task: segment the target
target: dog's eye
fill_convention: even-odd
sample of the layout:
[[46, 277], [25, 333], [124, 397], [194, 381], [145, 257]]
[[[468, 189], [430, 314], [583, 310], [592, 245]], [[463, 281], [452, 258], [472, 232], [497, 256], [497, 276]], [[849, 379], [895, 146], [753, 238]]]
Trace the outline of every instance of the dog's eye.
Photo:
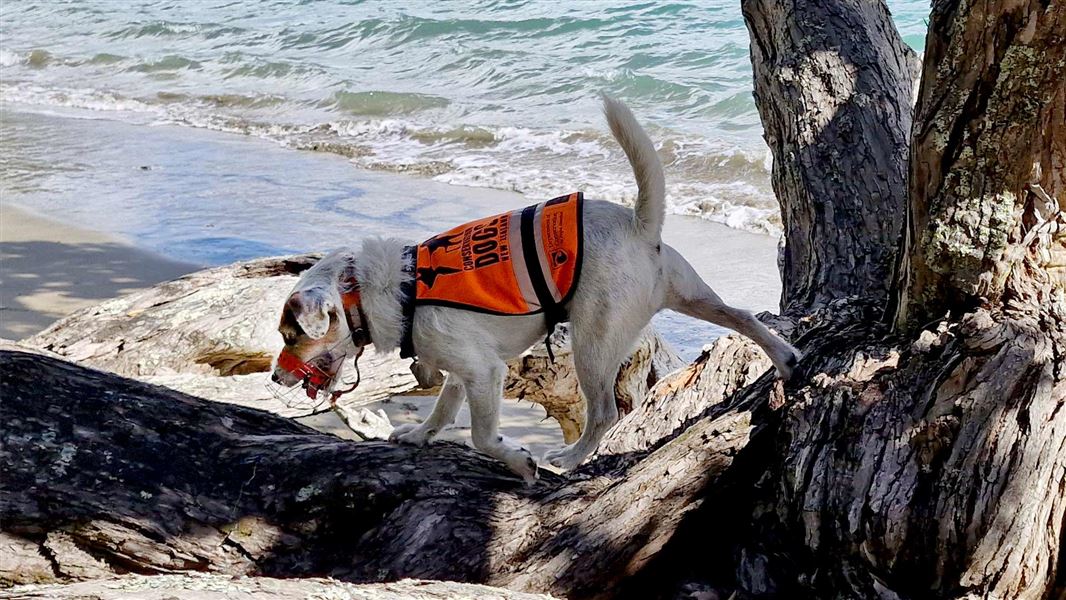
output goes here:
[[299, 339], [299, 335], [291, 327], [285, 326], [281, 326], [278, 330], [282, 337], [284, 344], [288, 346], [295, 345]]

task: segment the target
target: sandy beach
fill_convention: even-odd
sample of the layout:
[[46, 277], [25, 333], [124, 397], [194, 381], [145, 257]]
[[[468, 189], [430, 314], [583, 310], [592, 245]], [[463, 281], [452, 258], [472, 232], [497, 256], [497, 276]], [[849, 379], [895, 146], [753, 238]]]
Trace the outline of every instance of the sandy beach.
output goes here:
[[76, 310], [174, 278], [197, 269], [197, 265], [175, 261], [135, 247], [114, 236], [69, 225], [33, 214], [4, 202], [0, 206], [0, 337], [18, 340], [39, 331], [58, 319]]

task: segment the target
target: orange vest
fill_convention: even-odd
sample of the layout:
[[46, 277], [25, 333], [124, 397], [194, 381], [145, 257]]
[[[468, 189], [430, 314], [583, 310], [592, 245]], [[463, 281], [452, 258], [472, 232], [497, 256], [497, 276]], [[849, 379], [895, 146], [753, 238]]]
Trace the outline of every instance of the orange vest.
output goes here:
[[561, 306], [569, 301], [578, 281], [582, 257], [582, 193], [574, 193], [521, 209], [470, 222], [428, 239], [417, 247], [414, 304], [449, 306], [501, 315], [521, 315], [545, 313], [550, 321], [566, 321]]

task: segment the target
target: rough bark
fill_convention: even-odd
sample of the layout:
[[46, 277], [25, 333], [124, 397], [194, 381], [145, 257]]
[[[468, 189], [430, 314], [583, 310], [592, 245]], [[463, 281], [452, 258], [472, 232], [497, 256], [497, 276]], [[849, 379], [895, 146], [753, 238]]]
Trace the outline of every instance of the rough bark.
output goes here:
[[171, 600], [178, 598], [185, 600], [289, 600], [295, 598], [332, 598], [350, 600], [551, 600], [551, 596], [518, 592], [485, 586], [450, 582], [405, 580], [393, 583], [360, 585], [319, 578], [293, 579], [256, 578], [201, 574], [146, 576], [135, 575], [64, 585], [29, 585], [17, 587], [7, 592], [0, 591], [0, 598], [56, 600], [93, 600], [104, 598], [111, 600]]
[[966, 311], [978, 306], [997, 308], [1007, 305], [1035, 307], [1052, 300], [1066, 288], [1066, 221], [1061, 212], [1066, 206], [1066, 48], [1066, 7], [1060, 1], [1030, 1], [1008, 2], [935, 1], [926, 44], [926, 69], [923, 73], [916, 112], [910, 168], [910, 201], [908, 213], [908, 248], [897, 324], [915, 328], [952, 312]]
[[[545, 472], [538, 486], [528, 487], [501, 465], [461, 446], [444, 443], [425, 449], [340, 440], [269, 413], [204, 400], [37, 354], [4, 350], [0, 354], [3, 436], [0, 512], [5, 548], [19, 561], [38, 565], [33, 577], [39, 581], [92, 579], [104, 572], [146, 574], [191, 571], [274, 576], [329, 576], [350, 581], [384, 581], [407, 577], [471, 581], [579, 598], [605, 596], [642, 569], [677, 531], [685, 516], [703, 503], [702, 491], [729, 470], [741, 448], [769, 422], [765, 399], [776, 389], [767, 374], [738, 401], [712, 406], [702, 420], [653, 451], [595, 460], [565, 479]], [[31, 570], [6, 563], [0, 579], [19, 582]], [[40, 569], [40, 557], [47, 559], [49, 570]]]
[[740, 570], [751, 574], [743, 583], [748, 590], [794, 593], [813, 588], [820, 597], [881, 598], [1046, 598], [1054, 585], [1066, 510], [1066, 415], [1065, 330], [1060, 318], [1003, 317], [980, 311], [908, 337], [895, 337], [871, 328], [861, 343], [819, 352], [832, 358], [833, 364], [792, 396], [769, 470], [753, 508], [754, 542], [743, 547]]
[[765, 132], [764, 136], [773, 153], [772, 183], [781, 207], [785, 241], [780, 261], [783, 285], [781, 307], [784, 314], [798, 314], [859, 293], [868, 303], [882, 303], [888, 299], [906, 200], [906, 163], [913, 83], [918, 73], [918, 58], [902, 42], [883, 3], [860, 0], [813, 2], [798, 0], [743, 0], [741, 4], [750, 35], [756, 100]]
[[[1061, 190], [1063, 152], [1063, 11], [1057, 3], [938, 3], [934, 8], [909, 168], [911, 244], [902, 264], [911, 271], [899, 311], [908, 328], [896, 336], [874, 324], [888, 301], [895, 304], [898, 288], [851, 286], [865, 305], [866, 319], [839, 321], [840, 332], [856, 326], [867, 333], [858, 343], [804, 350], [830, 363], [795, 394], [774, 440], [766, 471], [752, 494], [750, 538], [737, 549], [737, 583], [749, 593], [862, 598], [1047, 598], [1056, 590], [1066, 499], [1063, 405], [1066, 401], [1066, 305], [1061, 285], [1062, 235], [1060, 204], [1046, 189]], [[782, 42], [811, 51], [808, 39], [847, 38], [836, 26], [859, 14], [845, 3], [745, 3], [754, 54], [783, 66], [786, 81], [817, 56], [778, 56]], [[787, 149], [799, 152], [811, 139], [805, 128], [781, 129], [779, 122], [810, 114], [810, 107], [831, 124], [840, 110], [817, 97], [834, 79], [801, 83], [802, 94], [759, 101], [768, 131], [784, 131], [790, 142], [771, 146], [786, 172], [792, 169]], [[833, 257], [840, 244], [817, 237], [818, 227], [837, 222], [835, 214], [821, 223], [801, 227], [815, 256]], [[787, 183], [784, 206], [825, 190], [825, 185], [795, 177]], [[869, 186], [869, 172], [837, 169], [825, 179]], [[889, 216], [876, 193], [860, 200], [878, 218]], [[767, 22], [785, 32], [775, 45], [760, 39]], [[875, 255], [893, 241], [872, 228]], [[951, 310], [950, 320], [922, 326]], [[852, 144], [817, 149], [836, 153]], [[846, 288], [855, 281], [845, 276], [836, 281]], [[850, 41], [834, 46], [842, 56]], [[846, 251], [863, 253], [861, 242]]]
[[[26, 345], [54, 352], [78, 362], [209, 399], [261, 409], [292, 417], [304, 416], [314, 408], [303, 403], [289, 406], [275, 398], [266, 387], [266, 375], [282, 343], [276, 329], [279, 310], [300, 274], [317, 260], [317, 254], [256, 260], [197, 272], [72, 314], [25, 341]], [[549, 416], [557, 420], [568, 442], [579, 436], [584, 420], [584, 405], [579, 392], [567, 329], [561, 326], [552, 338], [555, 361], [550, 361], [542, 345], [509, 362], [508, 395], [541, 404]], [[626, 413], [638, 404], [653, 383], [684, 364], [667, 343], [650, 327], [645, 330], [629, 358], [623, 363], [616, 384], [620, 406]], [[374, 419], [358, 406], [417, 390], [417, 383], [409, 369], [409, 361], [399, 358], [398, 353], [380, 354], [370, 351], [360, 361], [363, 382], [355, 393], [342, 397], [341, 406], [357, 417]], [[358, 431], [375, 435], [379, 428], [362, 426]]]
[[[717, 340], [689, 365], [670, 374], [661, 380], [652, 388], [644, 401], [632, 412], [625, 416], [617, 427], [611, 429], [601, 442], [598, 451], [598, 455], [620, 455], [645, 451], [677, 432], [682, 431], [709, 408], [729, 399], [737, 391], [753, 383], [772, 366], [769, 359], [753, 341], [736, 334], [730, 334]], [[769, 324], [778, 330], [791, 328], [789, 324], [782, 319], [774, 319]]]

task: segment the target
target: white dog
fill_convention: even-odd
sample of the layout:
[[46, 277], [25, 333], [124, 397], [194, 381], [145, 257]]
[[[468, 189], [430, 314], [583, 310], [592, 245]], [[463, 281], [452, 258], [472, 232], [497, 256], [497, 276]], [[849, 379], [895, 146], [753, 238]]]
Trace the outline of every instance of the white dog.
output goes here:
[[[389, 352], [409, 340], [423, 366], [448, 373], [431, 414], [422, 424], [396, 426], [390, 440], [420, 447], [453, 422], [464, 398], [469, 402], [474, 447], [500, 460], [528, 480], [536, 478], [537, 464], [528, 450], [498, 434], [498, 414], [507, 367], [505, 363], [551, 333], [544, 314], [505, 315], [484, 313], [450, 306], [419, 305], [412, 315], [404, 300], [403, 286], [412, 279], [411, 259], [402, 241], [375, 238], [364, 241], [361, 251], [343, 250], [330, 253], [303, 275], [287, 301], [279, 328], [286, 345], [271, 378], [287, 388], [302, 382], [309, 395], [331, 392], [345, 357], [358, 357], [364, 346], [372, 342], [379, 352]], [[665, 188], [663, 171], [652, 142], [624, 104], [605, 97], [604, 110], [612, 132], [631, 164], [639, 190], [634, 209], [592, 199], [580, 204], [584, 261], [572, 293], [560, 306], [571, 321], [573, 357], [587, 407], [585, 427], [576, 443], [544, 454], [544, 460], [557, 467], [571, 470], [592, 453], [607, 430], [619, 419], [613, 389], [619, 366], [652, 316], [665, 308], [736, 330], [755, 341], [768, 354], [781, 378], [788, 379], [800, 353], [776, 336], [749, 313], [726, 305], [677, 251], [661, 242]]]

